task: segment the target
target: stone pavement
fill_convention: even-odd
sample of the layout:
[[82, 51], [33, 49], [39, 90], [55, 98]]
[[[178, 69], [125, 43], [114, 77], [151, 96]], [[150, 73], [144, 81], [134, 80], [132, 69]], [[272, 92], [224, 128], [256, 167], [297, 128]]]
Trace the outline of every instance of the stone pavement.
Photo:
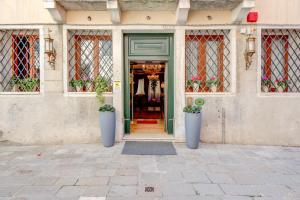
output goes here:
[[[53, 146], [0, 146], [0, 200], [25, 200], [29, 199], [40, 200], [56, 199], [61, 200], [76, 200], [80, 197], [101, 197], [106, 196], [106, 200], [222, 200], [295, 200], [300, 199], [300, 148], [281, 147], [222, 145], [202, 144], [200, 148], [196, 150], [187, 149], [184, 144], [175, 144], [178, 154], [177, 156], [129, 156], [120, 154], [124, 143], [120, 143], [111, 148], [105, 148], [98, 144], [88, 144]], [[154, 192], [145, 192], [145, 187], [154, 187]]]

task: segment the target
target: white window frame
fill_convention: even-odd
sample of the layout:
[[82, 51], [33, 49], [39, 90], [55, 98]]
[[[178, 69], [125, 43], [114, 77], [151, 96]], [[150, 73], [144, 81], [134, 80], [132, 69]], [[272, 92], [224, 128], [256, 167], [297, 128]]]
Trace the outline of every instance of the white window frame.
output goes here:
[[[229, 30], [230, 50], [230, 78], [231, 76], [230, 91], [228, 92], [185, 92], [185, 96], [188, 97], [228, 97], [235, 96], [236, 94], [236, 80], [237, 80], [236, 76], [237, 70], [237, 57], [236, 52], [237, 54], [236, 39], [237, 41], [236, 35], [237, 27], [235, 26], [205, 26], [201, 27], [197, 26], [190, 26], [185, 28], [185, 31], [192, 30]], [[185, 61], [185, 55], [184, 57], [184, 63]], [[184, 47], [184, 52], [185, 50], [185, 45]]]
[[[65, 97], [96, 97], [96, 92], [72, 92], [68, 91], [68, 79], [69, 81], [68, 72], [68, 30], [107, 30], [112, 32], [113, 33], [113, 28], [109, 26], [90, 26], [72, 25], [64, 25], [63, 28], [63, 88], [64, 88], [63, 92]], [[105, 97], [113, 97], [113, 92], [104, 92], [103, 95]], [[112, 34], [112, 37], [113, 39], [113, 35]]]
[[28, 96], [43, 96], [44, 94], [44, 87], [45, 83], [44, 74], [45, 63], [44, 38], [44, 30], [42, 25], [0, 25], [0, 30], [7, 30], [16, 29], [20, 30], [25, 29], [34, 29], [39, 31], [39, 41], [40, 61], [40, 78], [39, 76], [40, 84], [40, 91], [36, 92], [0, 92], [0, 96], [21, 96], [19, 97]]
[[272, 92], [266, 93], [262, 92], [261, 85], [261, 80], [262, 70], [261, 66], [262, 62], [261, 57], [261, 52], [262, 44], [261, 33], [263, 29], [279, 29], [277, 30], [284, 29], [300, 29], [300, 25], [285, 26], [279, 25], [270, 25], [272, 26], [264, 25], [258, 25], [257, 28], [257, 37], [256, 35], [257, 41], [257, 56], [256, 54], [257, 62], [257, 96], [260, 97], [265, 98], [274, 97], [278, 98], [289, 97], [295, 97], [299, 98], [300, 96], [300, 92], [286, 92], [282, 93], [276, 92]]

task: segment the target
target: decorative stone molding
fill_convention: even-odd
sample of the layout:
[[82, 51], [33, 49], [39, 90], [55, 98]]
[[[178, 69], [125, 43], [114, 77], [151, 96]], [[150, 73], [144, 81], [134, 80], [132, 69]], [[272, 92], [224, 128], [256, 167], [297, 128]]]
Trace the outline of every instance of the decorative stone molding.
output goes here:
[[47, 8], [50, 13], [52, 17], [56, 22], [60, 22], [61, 23], [65, 22], [66, 18], [66, 10], [59, 4], [54, 0], [44, 0], [44, 7], [46, 10]]
[[247, 15], [250, 10], [255, 7], [255, 1], [253, 0], [243, 0], [237, 7], [232, 10], [232, 23], [234, 24], [238, 24], [242, 22], [243, 20]]
[[107, 0], [107, 10], [110, 11], [111, 16], [111, 20], [113, 24], [119, 24], [121, 21], [121, 10], [119, 6], [118, 0]]
[[180, 25], [184, 25], [187, 21], [190, 8], [190, 0], [179, 0], [178, 5], [176, 12], [176, 24]]

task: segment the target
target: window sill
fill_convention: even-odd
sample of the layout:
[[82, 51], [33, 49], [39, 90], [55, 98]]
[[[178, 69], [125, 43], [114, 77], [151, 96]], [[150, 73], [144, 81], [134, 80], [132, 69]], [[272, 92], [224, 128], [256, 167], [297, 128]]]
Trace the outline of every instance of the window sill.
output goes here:
[[[96, 93], [94, 92], [68, 92], [63, 94], [65, 95], [63, 96], [68, 97], [96, 97]], [[113, 96], [113, 92], [104, 92], [103, 95], [105, 97], [111, 97]]]
[[16, 97], [17, 96], [21, 97], [30, 96], [40, 96], [41, 94], [41, 92], [0, 92], [0, 96], [12, 96]]
[[188, 97], [228, 97], [235, 96], [235, 94], [230, 92], [213, 92], [215, 93], [211, 92], [185, 92], [185, 96]]
[[257, 96], [260, 97], [276, 97], [274, 98], [280, 97], [278, 98], [282, 97], [280, 98], [285, 97], [296, 97], [300, 98], [300, 93], [295, 93], [297, 92], [293, 93], [289, 92], [281, 93], [275, 92], [271, 92], [267, 93], [269, 92], [263, 93], [265, 92], [259, 92]]

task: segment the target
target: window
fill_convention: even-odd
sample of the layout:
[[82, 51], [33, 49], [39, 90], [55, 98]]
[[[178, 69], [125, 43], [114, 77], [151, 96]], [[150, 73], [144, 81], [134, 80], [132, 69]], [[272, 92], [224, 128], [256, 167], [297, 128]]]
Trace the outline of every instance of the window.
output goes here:
[[39, 39], [39, 32], [36, 30], [0, 30], [0, 92], [38, 92], [40, 89], [40, 55], [39, 48], [40, 50]]
[[300, 30], [288, 30], [278, 29], [279, 30], [266, 29], [262, 30], [261, 59], [261, 68], [262, 72], [261, 83], [261, 88], [263, 92], [300, 92]]
[[96, 82], [100, 81], [107, 86], [107, 91], [112, 91], [112, 41], [111, 32], [107, 31], [89, 30], [69, 30], [68, 35], [68, 53], [69, 75], [69, 92], [94, 92], [96, 88], [97, 83]]
[[186, 92], [229, 92], [230, 88], [230, 62], [229, 58], [230, 54], [229, 45], [230, 45], [230, 41], [228, 37], [229, 33], [229, 30], [190, 30], [186, 32], [186, 48], [185, 52], [186, 62]]

